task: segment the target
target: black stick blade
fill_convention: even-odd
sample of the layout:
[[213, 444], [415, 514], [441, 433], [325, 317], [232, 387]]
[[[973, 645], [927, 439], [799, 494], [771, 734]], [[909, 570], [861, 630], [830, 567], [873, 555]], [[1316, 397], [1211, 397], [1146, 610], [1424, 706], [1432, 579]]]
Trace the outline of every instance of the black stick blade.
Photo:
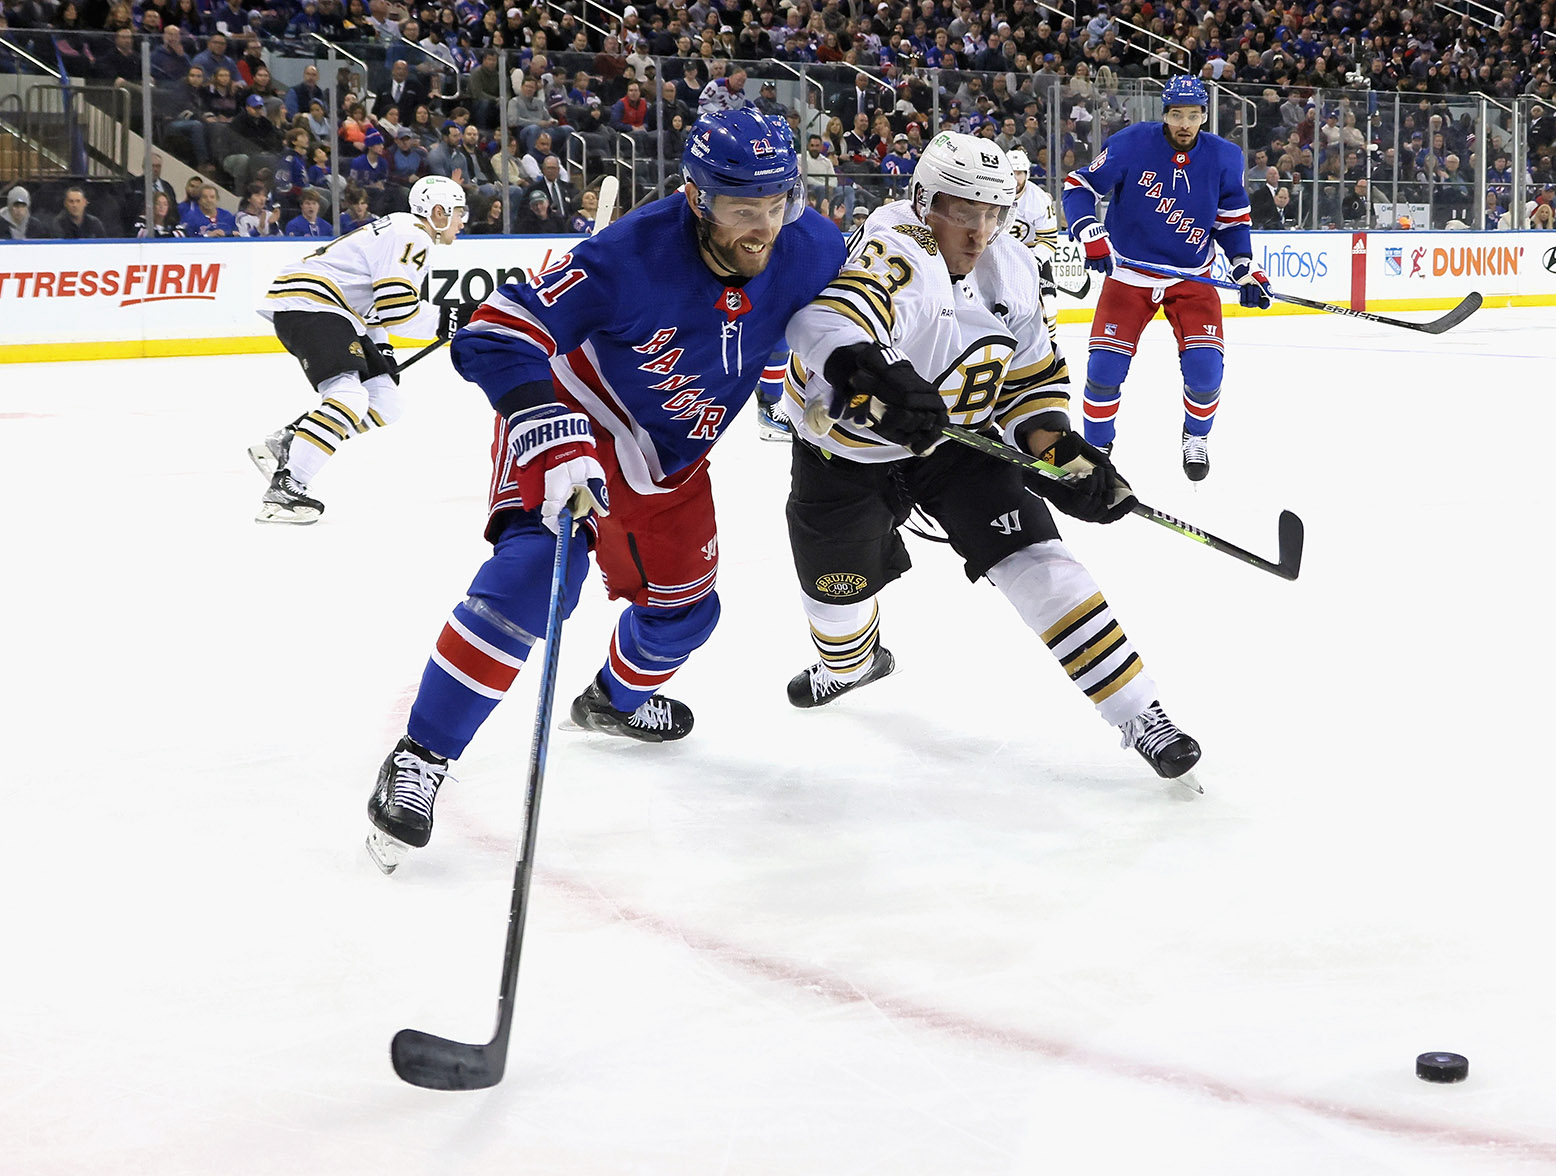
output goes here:
[[502, 1079], [505, 1068], [505, 1041], [498, 1046], [459, 1043], [413, 1029], [402, 1029], [392, 1039], [391, 1056], [396, 1074], [406, 1082], [426, 1089], [457, 1091], [484, 1089], [497, 1085]]
[[1300, 517], [1290, 510], [1283, 510], [1279, 516], [1278, 529], [1279, 547], [1278, 574], [1288, 580], [1296, 580], [1299, 573], [1303, 552], [1305, 533], [1304, 525]]
[[1421, 329], [1432, 334], [1440, 334], [1460, 324], [1482, 306], [1483, 298], [1479, 292], [1472, 292], [1446, 314], [1440, 318], [1429, 323], [1421, 324]]

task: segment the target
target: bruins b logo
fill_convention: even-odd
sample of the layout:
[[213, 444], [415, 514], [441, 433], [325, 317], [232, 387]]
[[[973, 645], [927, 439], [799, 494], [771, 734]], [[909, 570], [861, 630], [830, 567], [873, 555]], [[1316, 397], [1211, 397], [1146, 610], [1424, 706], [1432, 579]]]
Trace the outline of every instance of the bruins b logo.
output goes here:
[[360, 342], [354, 340], [349, 346], [348, 353], [357, 358], [365, 358], [363, 349]]

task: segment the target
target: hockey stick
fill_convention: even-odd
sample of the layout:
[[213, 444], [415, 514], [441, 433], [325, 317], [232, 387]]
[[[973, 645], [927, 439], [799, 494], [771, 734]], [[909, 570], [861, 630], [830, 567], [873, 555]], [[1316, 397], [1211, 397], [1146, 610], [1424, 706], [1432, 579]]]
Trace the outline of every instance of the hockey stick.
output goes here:
[[[1300, 569], [1304, 540], [1304, 528], [1301, 518], [1291, 511], [1283, 509], [1278, 520], [1278, 558], [1274, 561], [1265, 559], [1199, 528], [1137, 501], [1131, 512], [1223, 553], [1234, 557], [1287, 580], [1296, 580]], [[1063, 480], [1067, 475], [1065, 470], [965, 427], [949, 426], [942, 431], [949, 438], [994, 457], [1042, 474], [1054, 480]]]
[[[1435, 335], [1443, 333], [1460, 324], [1481, 307], [1483, 299], [1479, 292], [1472, 292], [1440, 318], [1424, 323], [1412, 322], [1277, 292], [1270, 290], [1270, 298], [1312, 309]], [[1240, 284], [1159, 264], [1134, 261], [1116, 254], [1118, 262], [1146, 273], [1192, 281], [1234, 291], [1240, 290]]]
[[420, 360], [445, 345], [449, 341], [444, 339], [438, 339], [420, 349], [404, 362], [397, 365], [397, 370], [402, 373]]
[[503, 1078], [514, 1015], [514, 1004], [537, 833], [539, 806], [547, 756], [558, 666], [566, 572], [573, 535], [573, 515], [565, 506], [558, 516], [558, 533], [545, 640], [546, 644], [530, 754], [526, 798], [526, 817], [513, 884], [495, 1031], [487, 1044], [465, 1044], [413, 1029], [401, 1029], [392, 1040], [391, 1057], [397, 1075], [405, 1081], [424, 1088], [447, 1091], [484, 1089], [496, 1085]]
[[614, 175], [609, 175], [602, 180], [598, 196], [597, 208], [593, 224], [592, 235], [598, 235], [608, 224], [614, 212], [619, 192], [619, 179]]

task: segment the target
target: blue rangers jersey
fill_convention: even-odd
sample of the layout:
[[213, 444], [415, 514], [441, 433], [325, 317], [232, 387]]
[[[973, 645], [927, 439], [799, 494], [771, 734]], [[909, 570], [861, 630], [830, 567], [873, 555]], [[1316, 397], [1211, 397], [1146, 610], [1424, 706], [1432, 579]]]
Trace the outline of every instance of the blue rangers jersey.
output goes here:
[[736, 286], [713, 274], [698, 254], [696, 217], [679, 191], [620, 220], [583, 242], [527, 284], [509, 283], [494, 292], [452, 342], [451, 357], [457, 372], [483, 389], [495, 407], [508, 412], [524, 406], [509, 394], [539, 380], [554, 385], [558, 398], [576, 405], [610, 435], [624, 479], [639, 494], [661, 493], [687, 479], [756, 388], [772, 351], [783, 345], [788, 319], [812, 301], [837, 273], [845, 257], [843, 238], [831, 222], [810, 208], [779, 232], [764, 272]]
[[1218, 243], [1229, 257], [1251, 255], [1250, 204], [1244, 185], [1244, 165], [1241, 152], [1233, 142], [1202, 131], [1189, 151], [1180, 151], [1168, 141], [1161, 122], [1130, 125], [1108, 138], [1106, 147], [1087, 167], [1070, 173], [1064, 181], [1063, 206], [1073, 236], [1079, 223], [1095, 216], [1098, 197], [1108, 197], [1105, 226], [1118, 252], [1135, 260], [1208, 273]]

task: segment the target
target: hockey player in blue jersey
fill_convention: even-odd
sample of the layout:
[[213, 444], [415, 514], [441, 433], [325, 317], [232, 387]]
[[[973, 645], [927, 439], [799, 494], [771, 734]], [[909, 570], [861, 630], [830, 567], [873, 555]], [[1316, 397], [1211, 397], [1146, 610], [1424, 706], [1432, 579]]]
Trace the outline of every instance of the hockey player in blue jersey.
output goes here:
[[[581, 520], [610, 597], [627, 601], [600, 672], [571, 705], [571, 718], [585, 729], [653, 743], [681, 739], [693, 728], [691, 708], [657, 692], [715, 630], [718, 545], [708, 467], [708, 453], [755, 389], [793, 314], [820, 294], [845, 259], [842, 238], [830, 222], [808, 208], [788, 122], [742, 108], [708, 114], [693, 125], [683, 157], [685, 187], [591, 236], [528, 284], [509, 284], [494, 292], [452, 339], [455, 370], [483, 389], [498, 413], [487, 536], [494, 548], [436, 640], [402, 739], [383, 764], [369, 806], [373, 855], [387, 872], [408, 847], [428, 844], [436, 788], [512, 683], [534, 643], [544, 637], [558, 514], [565, 505]], [[564, 615], [571, 612], [588, 569], [588, 552], [577, 543], [566, 576]]]
[[[1177, 76], [1163, 87], [1163, 124], [1135, 124], [1115, 133], [1095, 160], [1065, 177], [1063, 201], [1070, 237], [1084, 245], [1087, 267], [1107, 275], [1092, 322], [1084, 403], [1084, 436], [1089, 443], [1110, 451], [1124, 381], [1144, 327], [1162, 308], [1177, 337], [1184, 388], [1183, 471], [1193, 481], [1203, 480], [1209, 471], [1208, 440], [1219, 401], [1224, 360], [1221, 304], [1216, 289], [1201, 283], [1155, 276], [1115, 260], [1114, 241], [1122, 258], [1208, 274], [1218, 243], [1229, 258], [1243, 307], [1270, 307], [1269, 281], [1252, 260], [1249, 206], [1241, 151], [1230, 141], [1202, 131], [1209, 101], [1205, 86], [1193, 76]], [[1105, 226], [1096, 220], [1098, 197], [1108, 199]]]

